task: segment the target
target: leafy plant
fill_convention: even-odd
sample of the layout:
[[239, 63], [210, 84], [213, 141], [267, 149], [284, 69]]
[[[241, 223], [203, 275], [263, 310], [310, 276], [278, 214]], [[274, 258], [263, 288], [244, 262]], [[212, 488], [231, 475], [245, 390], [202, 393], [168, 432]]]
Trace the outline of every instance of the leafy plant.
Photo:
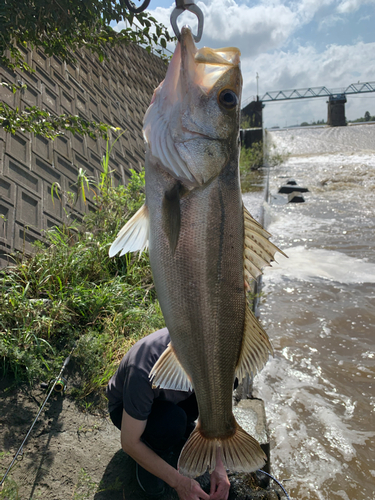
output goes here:
[[252, 144], [252, 148], [244, 148], [246, 147], [241, 148], [240, 163], [240, 170], [241, 174], [244, 174], [251, 170], [255, 170], [263, 166], [264, 159], [263, 152], [263, 142], [257, 142]]
[[18, 492], [19, 488], [16, 482], [11, 479], [6, 479], [6, 480], [0, 490], [0, 500], [20, 500], [21, 498]]
[[14, 111], [4, 102], [0, 102], [0, 124], [6, 131], [13, 134], [20, 129], [27, 132], [32, 132], [50, 139], [54, 139], [58, 136], [68, 131], [84, 135], [86, 134], [95, 139], [99, 136], [107, 139], [110, 131], [115, 131], [116, 129], [110, 125], [100, 122], [90, 121], [78, 116], [68, 115], [64, 114], [56, 116], [48, 111], [42, 110], [35, 106], [29, 107], [25, 107], [24, 111], [20, 111], [17, 107]]
[[37, 243], [35, 256], [14, 255], [15, 264], [0, 271], [0, 368], [3, 373], [13, 374], [17, 381], [49, 380], [57, 374], [62, 363], [72, 348], [73, 343], [77, 344], [72, 365], [78, 370], [80, 384], [72, 393], [82, 404], [84, 408], [95, 402], [95, 406], [103, 404], [103, 389], [125, 352], [141, 337], [165, 325], [156, 297], [148, 255], [109, 258], [108, 249], [120, 229], [144, 202], [144, 172], [133, 172], [127, 186], [114, 187], [110, 180], [111, 172], [108, 166], [109, 147], [103, 162], [108, 167], [97, 185], [88, 180], [82, 171], [82, 197], [87, 187], [96, 191], [94, 199], [96, 210], [87, 214], [79, 227], [73, 224], [55, 227], [46, 232], [44, 243]]
[[[97, 54], [101, 62], [107, 55], [107, 47], [120, 44], [137, 43], [145, 46], [150, 50], [153, 45], [160, 45], [165, 48], [166, 44], [170, 39], [167, 29], [146, 12], [132, 14], [124, 8], [124, 3], [113, 0], [100, 1], [94, 0], [61, 0], [57, 2], [49, 0], [35, 0], [31, 2], [24, 0], [9, 0], [1, 3], [0, 14], [0, 60], [1, 64], [11, 69], [31, 70], [24, 58], [24, 50], [28, 45], [33, 49], [42, 48], [47, 57], [56, 56], [67, 62], [74, 63], [75, 59], [74, 52], [84, 47]], [[122, 20], [126, 21], [128, 27], [117, 33], [110, 25], [112, 21], [118, 23]], [[10, 52], [9, 57], [6, 50]]]
[[261, 169], [265, 166], [272, 167], [282, 164], [289, 154], [280, 154], [272, 144], [271, 149], [264, 149], [262, 142], [253, 143], [252, 148], [241, 148], [240, 163], [241, 187], [243, 192], [246, 192], [263, 190], [263, 181]]
[[[35, 71], [26, 60], [28, 50], [42, 50], [47, 57], [55, 56], [71, 64], [76, 64], [75, 53], [80, 49], [85, 48], [98, 56], [100, 62], [111, 57], [109, 48], [117, 45], [133, 43], [140, 44], [149, 52], [153, 51], [163, 57], [167, 42], [172, 40], [167, 29], [146, 12], [134, 14], [125, 9], [123, 1], [109, 0], [102, 1], [94, 0], [52, 0], [9, 0], [0, 2], [0, 64], [11, 71], [15, 69], [31, 73]], [[4, 102], [0, 102], [0, 127], [13, 134], [18, 130], [34, 133], [52, 139], [68, 131], [82, 135], [86, 134], [95, 139], [99, 136], [106, 138], [113, 127], [105, 123], [85, 119], [79, 116], [64, 114], [58, 116], [36, 106], [29, 106], [24, 109], [13, 109]], [[25, 88], [25, 84], [1, 82], [1, 86], [6, 87], [14, 93]], [[127, 27], [118, 32], [109, 25], [113, 22], [125, 21]]]

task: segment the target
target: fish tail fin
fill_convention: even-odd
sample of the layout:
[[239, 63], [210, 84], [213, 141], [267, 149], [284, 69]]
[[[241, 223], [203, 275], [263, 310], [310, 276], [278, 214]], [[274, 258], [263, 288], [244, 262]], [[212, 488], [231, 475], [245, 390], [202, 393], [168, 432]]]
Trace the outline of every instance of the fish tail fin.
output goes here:
[[237, 472], [252, 472], [263, 467], [267, 458], [259, 443], [236, 423], [236, 427], [233, 435], [224, 439], [214, 438], [209, 439], [203, 436], [199, 428], [199, 423], [193, 432], [183, 448], [179, 458], [178, 465], [179, 472], [188, 477], [196, 477], [206, 473], [207, 467], [210, 473], [215, 469], [217, 453], [219, 451], [223, 463], [226, 468]]

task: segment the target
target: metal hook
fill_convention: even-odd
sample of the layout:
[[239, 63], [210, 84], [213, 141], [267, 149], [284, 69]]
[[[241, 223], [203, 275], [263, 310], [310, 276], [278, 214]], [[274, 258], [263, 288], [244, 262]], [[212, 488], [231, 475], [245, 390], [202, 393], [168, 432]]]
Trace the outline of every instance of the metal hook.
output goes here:
[[130, 0], [120, 0], [120, 2], [121, 6], [124, 2], [125, 3], [125, 7], [132, 13], [135, 14], [143, 12], [148, 6], [150, 2], [150, 0], [144, 0], [142, 4], [137, 8], [135, 4]]
[[177, 20], [178, 16], [186, 10], [193, 13], [197, 16], [198, 20], [198, 30], [197, 35], [193, 35], [195, 42], [200, 42], [203, 32], [204, 19], [203, 13], [199, 7], [194, 3], [194, 0], [176, 0], [176, 6], [171, 15], [170, 20], [173, 30], [179, 41], [181, 34], [177, 25]]

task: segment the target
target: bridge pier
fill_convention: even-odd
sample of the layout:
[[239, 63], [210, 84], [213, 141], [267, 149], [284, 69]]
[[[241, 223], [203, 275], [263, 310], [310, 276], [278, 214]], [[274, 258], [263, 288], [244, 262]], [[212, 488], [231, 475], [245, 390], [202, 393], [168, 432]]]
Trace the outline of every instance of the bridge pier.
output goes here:
[[240, 133], [241, 137], [241, 142], [242, 146], [247, 148], [251, 148], [254, 143], [263, 142], [263, 126], [262, 111], [265, 105], [259, 100], [259, 96], [257, 96], [257, 100], [249, 103], [246, 107], [241, 110], [241, 118], [242, 122], [246, 121], [248, 123], [244, 129], [241, 124], [241, 129]]
[[339, 126], [347, 126], [345, 114], [345, 104], [347, 101], [345, 94], [339, 94], [337, 95], [332, 95], [329, 97], [329, 101], [327, 101], [328, 106], [328, 110], [327, 125], [334, 127]]
[[246, 106], [241, 110], [241, 117], [242, 121], [247, 120], [249, 121], [249, 128], [262, 128], [263, 124], [262, 115], [262, 111], [265, 105], [259, 100], [259, 96], [257, 96], [257, 100], [252, 101]]

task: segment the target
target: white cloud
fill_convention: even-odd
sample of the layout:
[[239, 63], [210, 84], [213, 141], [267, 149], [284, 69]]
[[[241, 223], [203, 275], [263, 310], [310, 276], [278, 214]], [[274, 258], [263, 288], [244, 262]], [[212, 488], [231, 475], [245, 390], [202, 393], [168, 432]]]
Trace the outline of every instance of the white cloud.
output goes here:
[[346, 14], [354, 12], [358, 10], [362, 5], [371, 4], [375, 5], [375, 0], [345, 0], [340, 2], [336, 10], [340, 13]]
[[[261, 55], [253, 59], [245, 59], [242, 64], [244, 81], [244, 88], [243, 95], [244, 99], [251, 98], [256, 94], [255, 72], [259, 73], [259, 85], [261, 97], [266, 91], [294, 89], [325, 86], [330, 90], [342, 90], [350, 84], [359, 80], [363, 82], [374, 80], [375, 68], [375, 43], [367, 43], [360, 42], [355, 45], [331, 45], [323, 52], [318, 52], [313, 46], [301, 47], [295, 52], [285, 52], [281, 50], [276, 52]], [[288, 117], [289, 124], [326, 118], [327, 113], [325, 99], [313, 99], [311, 100], [299, 100], [295, 102], [266, 103], [265, 117], [267, 126], [284, 125], [285, 117]], [[348, 97], [347, 110], [355, 114], [355, 106], [359, 105], [359, 101], [353, 101]], [[363, 101], [369, 108], [369, 101]], [[362, 111], [358, 113], [358, 117], [363, 115]], [[351, 118], [357, 117], [346, 114]], [[318, 113], [314, 110], [319, 109]], [[371, 96], [375, 94], [367, 94]]]
[[[245, 55], [255, 55], [281, 47], [288, 43], [295, 32], [313, 19], [318, 11], [334, 2], [334, 0], [305, 0], [290, 3], [275, 1], [261, 1], [256, 4], [248, 5], [231, 0], [201, 0], [196, 2], [204, 14], [204, 33], [200, 44], [217, 48], [225, 45], [238, 47]], [[169, 18], [174, 6], [167, 8], [159, 7], [151, 11], [152, 15], [166, 26], [170, 26]], [[189, 24], [195, 32], [197, 26], [196, 17], [188, 12], [178, 18], [179, 25]]]
[[[375, 4], [375, 0], [306, 0], [296, 1], [262, 0], [255, 3], [238, 3], [234, 0], [196, 0], [204, 15], [204, 33], [199, 47], [204, 45], [216, 48], [224, 46], [236, 46], [241, 50], [244, 85], [243, 98], [252, 98], [256, 93], [256, 73], [259, 74], [260, 95], [272, 90], [325, 86], [331, 89], [345, 87], [353, 82], [374, 80], [375, 68], [375, 43], [364, 43], [359, 38], [350, 44], [331, 44], [321, 50], [321, 35], [316, 26], [334, 24], [350, 16], [350, 12], [359, 9], [362, 5], [371, 3]], [[316, 99], [311, 101], [303, 100], [281, 104], [267, 104], [265, 114], [267, 126], [291, 124], [326, 118], [326, 99]], [[171, 6], [167, 8], [158, 7], [151, 11], [152, 15], [171, 30], [169, 18], [175, 4], [171, 1]], [[375, 109], [368, 104], [375, 100], [348, 99], [347, 116], [355, 118], [355, 108], [361, 103], [369, 108], [371, 113], [375, 115]], [[188, 12], [179, 17], [180, 25], [189, 24], [196, 31], [196, 17]], [[310, 31], [311, 37], [302, 36], [305, 30]], [[358, 111], [357, 116], [363, 116], [365, 109], [363, 113]], [[302, 46], [300, 37], [305, 40]], [[174, 50], [172, 43], [168, 48]], [[318, 22], [313, 26], [313, 19]], [[362, 35], [358, 27], [358, 35]]]
[[335, 26], [339, 23], [344, 23], [346, 19], [342, 16], [336, 14], [332, 14], [328, 16], [327, 16], [320, 20], [318, 28], [320, 30], [326, 30], [327, 28], [331, 28]]

